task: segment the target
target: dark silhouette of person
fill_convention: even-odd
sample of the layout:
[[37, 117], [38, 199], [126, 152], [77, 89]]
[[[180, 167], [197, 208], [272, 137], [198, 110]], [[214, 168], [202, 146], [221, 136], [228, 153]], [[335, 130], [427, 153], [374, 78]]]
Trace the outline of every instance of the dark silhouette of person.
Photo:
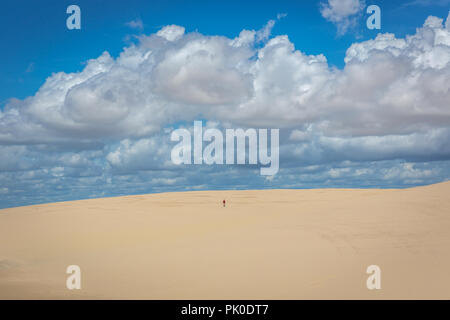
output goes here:
[[224, 199], [223, 201], [223, 207], [227, 206], [226, 205], [226, 201]]

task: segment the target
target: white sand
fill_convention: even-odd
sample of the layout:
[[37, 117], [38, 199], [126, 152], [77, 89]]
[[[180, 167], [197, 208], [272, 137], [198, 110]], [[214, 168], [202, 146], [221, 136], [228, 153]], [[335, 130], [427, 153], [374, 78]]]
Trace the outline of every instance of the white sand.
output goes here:
[[[450, 182], [435, 185], [401, 190], [351, 190], [345, 189], [241, 191], [215, 191], [157, 194], [65, 202], [0, 210], [0, 299], [92, 298], [197, 299], [360, 299], [425, 298], [450, 299]], [[82, 290], [66, 290], [66, 267], [73, 264], [80, 265], [82, 273]], [[366, 285], [366, 267], [372, 264], [381, 266], [381, 290], [367, 290]], [[225, 198], [228, 206], [223, 209], [221, 201]]]

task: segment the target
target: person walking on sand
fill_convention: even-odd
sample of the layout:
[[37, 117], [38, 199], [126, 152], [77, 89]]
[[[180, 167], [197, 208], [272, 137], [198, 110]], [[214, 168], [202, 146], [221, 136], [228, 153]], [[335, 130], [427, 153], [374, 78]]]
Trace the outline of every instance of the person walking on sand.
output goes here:
[[226, 206], [226, 202], [224, 198], [223, 203], [223, 207], [225, 207]]

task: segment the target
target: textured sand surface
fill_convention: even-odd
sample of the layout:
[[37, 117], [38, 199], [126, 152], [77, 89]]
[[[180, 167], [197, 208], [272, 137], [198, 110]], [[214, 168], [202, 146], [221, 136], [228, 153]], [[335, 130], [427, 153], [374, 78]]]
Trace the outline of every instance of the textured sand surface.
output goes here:
[[[206, 299], [357, 299], [428, 298], [450, 299], [450, 182], [430, 186], [399, 190], [367, 190], [330, 189], [308, 190], [217, 191], [156, 194], [66, 202], [0, 210], [0, 298], [67, 299], [85, 298]], [[73, 264], [81, 266], [82, 290], [66, 290], [66, 267]], [[366, 286], [366, 268], [373, 263], [381, 267], [381, 290], [368, 290]], [[220, 201], [225, 198], [228, 206], [223, 208]]]

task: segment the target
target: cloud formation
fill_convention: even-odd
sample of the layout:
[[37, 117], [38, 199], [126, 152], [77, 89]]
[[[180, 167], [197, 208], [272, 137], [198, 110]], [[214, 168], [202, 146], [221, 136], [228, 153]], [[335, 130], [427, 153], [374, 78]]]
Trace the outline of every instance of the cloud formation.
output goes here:
[[[186, 33], [183, 27], [174, 25], [166, 26], [154, 34], [140, 36], [138, 42], [127, 47], [115, 59], [106, 51], [98, 58], [89, 60], [82, 72], [72, 73], [59, 72], [52, 74], [34, 95], [23, 100], [11, 99], [0, 113], [0, 196], [4, 205], [62, 199], [108, 195], [193, 188], [242, 187], [294, 187], [326, 185], [346, 185], [346, 178], [359, 180], [361, 185], [395, 186], [438, 181], [449, 177], [450, 139], [450, 18], [428, 17], [415, 34], [400, 38], [388, 33], [380, 34], [374, 39], [353, 44], [347, 49], [344, 69], [331, 68], [324, 55], [309, 55], [295, 48], [286, 35], [269, 37], [274, 23], [269, 22], [262, 30], [244, 30], [236, 37], [206, 36], [196, 32]], [[280, 172], [269, 181], [251, 172], [256, 168], [176, 167], [170, 161], [170, 129], [181, 126], [190, 126], [195, 119], [204, 119], [218, 128], [234, 127], [281, 128]], [[354, 1], [347, 1], [345, 9], [337, 7], [334, 1], [330, 1], [321, 13], [340, 23], [359, 10]]]
[[335, 24], [338, 31], [338, 35], [342, 35], [346, 33], [348, 29], [356, 24], [356, 20], [357, 16], [361, 13], [365, 6], [364, 0], [329, 0], [326, 2], [322, 2], [320, 5], [320, 12], [323, 17], [327, 20]]
[[133, 29], [142, 30], [144, 29], [144, 26], [142, 20], [139, 18], [137, 18], [133, 20], [126, 23], [127, 26]]

